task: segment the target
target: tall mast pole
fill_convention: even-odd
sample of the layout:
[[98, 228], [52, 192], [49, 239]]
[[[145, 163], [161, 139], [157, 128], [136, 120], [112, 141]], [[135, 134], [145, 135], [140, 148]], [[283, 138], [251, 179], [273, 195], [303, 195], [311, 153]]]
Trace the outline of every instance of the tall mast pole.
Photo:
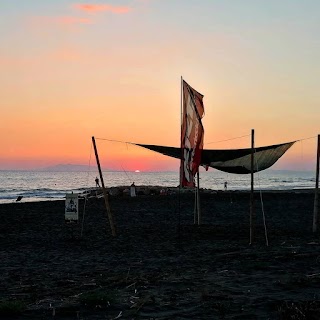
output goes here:
[[105, 204], [110, 225], [112, 233], [112, 234], [115, 238], [116, 234], [115, 227], [114, 225], [113, 218], [110, 208], [108, 200], [108, 195], [105, 188], [103, 177], [100, 164], [98, 153], [96, 145], [94, 136], [92, 136], [92, 141], [94, 149], [96, 160], [99, 172], [102, 188], [104, 196]]
[[316, 171], [316, 180], [315, 193], [314, 204], [313, 223], [313, 233], [317, 232], [318, 218], [318, 214], [319, 208], [318, 203], [319, 185], [319, 165], [320, 147], [320, 135], [318, 135], [317, 152]]
[[183, 79], [181, 75], [181, 83], [180, 100], [180, 144], [181, 150], [180, 169], [179, 186], [179, 190], [181, 189], [182, 185], [183, 171], [182, 162], [184, 151], [182, 148], [182, 132], [183, 114]]
[[182, 139], [182, 109], [183, 89], [183, 79], [181, 75], [180, 84], [180, 149], [181, 147], [180, 154], [180, 166], [179, 185], [179, 192], [178, 211], [178, 232], [179, 244], [180, 246], [180, 242], [181, 224], [181, 217], [180, 208], [181, 194], [181, 190], [182, 184], [181, 186], [182, 180], [182, 166], [183, 152], [181, 143]]
[[251, 132], [251, 182], [250, 201], [250, 244], [254, 243], [253, 242], [254, 234], [254, 226], [255, 222], [254, 211], [254, 129], [252, 129]]

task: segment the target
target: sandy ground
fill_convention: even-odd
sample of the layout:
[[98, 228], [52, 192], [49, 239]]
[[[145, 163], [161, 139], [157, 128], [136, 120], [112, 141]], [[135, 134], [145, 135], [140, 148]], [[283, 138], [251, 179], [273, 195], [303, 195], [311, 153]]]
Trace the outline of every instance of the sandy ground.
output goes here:
[[[112, 238], [103, 199], [89, 199], [84, 212], [84, 201], [80, 201], [81, 219], [78, 224], [66, 224], [64, 220], [64, 201], [0, 204], [0, 298], [2, 306], [9, 301], [17, 301], [23, 305], [15, 319], [247, 319], [320, 319], [320, 247], [319, 234], [312, 234], [313, 192], [270, 192], [261, 194], [268, 233], [269, 246], [266, 246], [260, 195], [255, 194], [255, 210], [257, 217], [254, 242], [249, 246], [249, 194], [242, 192], [201, 193], [202, 226], [193, 225], [194, 194], [183, 194], [139, 196], [135, 198], [122, 196], [110, 197], [110, 207], [115, 220], [117, 236]], [[11, 315], [0, 308], [0, 319], [9, 319]]]

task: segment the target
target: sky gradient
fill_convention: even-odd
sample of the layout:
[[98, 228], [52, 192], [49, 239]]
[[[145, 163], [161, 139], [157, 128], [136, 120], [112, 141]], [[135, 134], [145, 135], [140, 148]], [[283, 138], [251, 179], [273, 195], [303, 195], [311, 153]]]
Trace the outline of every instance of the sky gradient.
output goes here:
[[[205, 129], [204, 147], [214, 149], [250, 147], [250, 129], [255, 129], [256, 147], [313, 137], [295, 144], [273, 168], [280, 169], [315, 170], [317, 138], [320, 131], [320, 92], [319, 88], [320, 70], [320, 2], [315, 0], [245, 0], [241, 1], [191, 0], [145, 0], [89, 1], [81, 2], [65, 0], [12, 0], [1, 3], [0, 22], [0, 93], [1, 99], [0, 150], [0, 169], [30, 169], [63, 163], [88, 164], [92, 159], [91, 137], [141, 143], [180, 146], [180, 80], [181, 76], [193, 87], [204, 95], [205, 115], [202, 121]], [[102, 166], [130, 170], [178, 170], [179, 163], [175, 160], [127, 144], [97, 140]]]

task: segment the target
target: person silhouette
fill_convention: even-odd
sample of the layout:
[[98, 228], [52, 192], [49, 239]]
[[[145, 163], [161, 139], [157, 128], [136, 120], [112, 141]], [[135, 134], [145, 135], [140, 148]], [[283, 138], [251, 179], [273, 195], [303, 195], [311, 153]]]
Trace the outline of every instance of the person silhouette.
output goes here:
[[224, 190], [227, 191], [227, 182], [228, 181], [224, 182]]
[[96, 186], [96, 187], [100, 187], [99, 180], [97, 176], [95, 180]]

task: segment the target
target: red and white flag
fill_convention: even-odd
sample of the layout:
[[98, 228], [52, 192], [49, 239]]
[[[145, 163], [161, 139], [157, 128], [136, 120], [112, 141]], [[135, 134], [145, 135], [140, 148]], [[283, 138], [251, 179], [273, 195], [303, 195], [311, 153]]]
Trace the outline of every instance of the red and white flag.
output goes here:
[[194, 187], [195, 185], [194, 179], [201, 161], [201, 155], [203, 148], [204, 129], [201, 120], [204, 114], [203, 95], [196, 91], [183, 80], [182, 83], [183, 96], [181, 134], [181, 151], [180, 182], [180, 186]]

